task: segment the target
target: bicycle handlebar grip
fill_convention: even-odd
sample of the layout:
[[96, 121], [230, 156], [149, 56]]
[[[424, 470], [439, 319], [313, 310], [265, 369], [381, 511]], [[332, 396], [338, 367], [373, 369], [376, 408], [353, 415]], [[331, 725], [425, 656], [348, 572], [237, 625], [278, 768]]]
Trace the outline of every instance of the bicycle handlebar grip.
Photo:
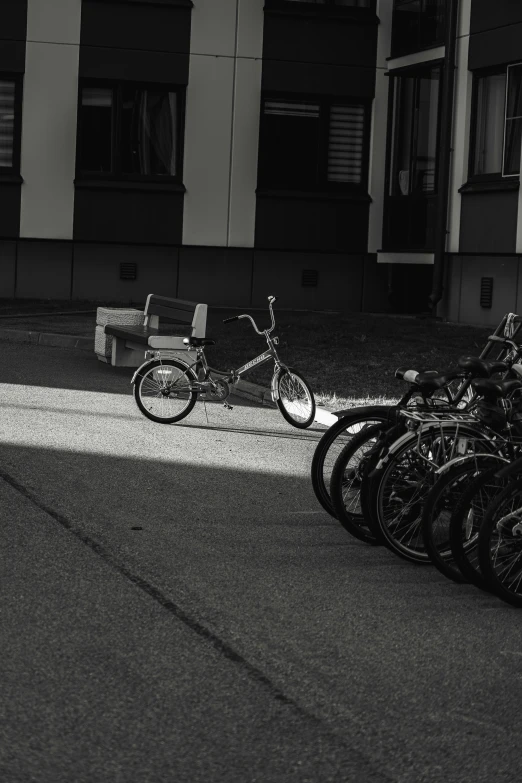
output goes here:
[[223, 322], [224, 324], [229, 323], [233, 321], [238, 320], [239, 316], [234, 316], [223, 320]]

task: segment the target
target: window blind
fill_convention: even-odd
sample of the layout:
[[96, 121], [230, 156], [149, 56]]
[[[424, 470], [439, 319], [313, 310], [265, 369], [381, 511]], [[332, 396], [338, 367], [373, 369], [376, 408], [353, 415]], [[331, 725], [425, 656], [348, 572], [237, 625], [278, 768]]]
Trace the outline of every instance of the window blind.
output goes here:
[[276, 101], [265, 101], [264, 113], [271, 115], [279, 115], [300, 117], [307, 118], [319, 118], [319, 113], [320, 109], [319, 105], [310, 103], [304, 103]]
[[14, 118], [15, 108], [15, 86], [14, 82], [0, 80], [0, 167], [12, 167], [13, 163]]
[[328, 180], [334, 182], [360, 183], [362, 176], [364, 145], [364, 135], [365, 113], [363, 106], [337, 106], [333, 105], [330, 111], [328, 155], [328, 167], [327, 172]]

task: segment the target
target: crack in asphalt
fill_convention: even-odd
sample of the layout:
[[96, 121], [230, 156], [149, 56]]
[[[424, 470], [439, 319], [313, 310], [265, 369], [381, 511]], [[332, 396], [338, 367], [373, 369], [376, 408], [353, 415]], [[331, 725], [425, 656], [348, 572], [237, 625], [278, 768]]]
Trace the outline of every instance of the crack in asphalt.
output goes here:
[[[325, 726], [321, 718], [306, 710], [277, 687], [264, 673], [206, 627], [190, 616], [160, 590], [145, 579], [134, 573], [93, 538], [75, 526], [71, 520], [50, 507], [4, 469], [0, 467], [0, 477], [18, 492], [89, 548], [107, 564], [150, 597], [162, 607], [210, 644], [228, 660], [240, 666], [248, 677], [266, 688], [274, 700], [291, 708], [302, 718], [320, 727], [322, 733], [330, 736], [339, 744], [344, 745], [342, 738]], [[350, 751], [372, 776], [371, 783], [394, 783], [394, 780], [376, 769], [363, 754], [357, 751]], [[364, 783], [364, 777], [359, 777], [359, 783]]]

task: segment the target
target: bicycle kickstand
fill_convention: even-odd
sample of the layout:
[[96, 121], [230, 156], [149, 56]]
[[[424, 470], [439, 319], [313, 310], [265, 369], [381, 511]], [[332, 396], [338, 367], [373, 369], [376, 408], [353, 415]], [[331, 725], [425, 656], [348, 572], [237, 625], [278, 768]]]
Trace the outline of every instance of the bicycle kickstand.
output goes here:
[[223, 407], [228, 410], [233, 410], [233, 406], [231, 406], [226, 400], [223, 404]]

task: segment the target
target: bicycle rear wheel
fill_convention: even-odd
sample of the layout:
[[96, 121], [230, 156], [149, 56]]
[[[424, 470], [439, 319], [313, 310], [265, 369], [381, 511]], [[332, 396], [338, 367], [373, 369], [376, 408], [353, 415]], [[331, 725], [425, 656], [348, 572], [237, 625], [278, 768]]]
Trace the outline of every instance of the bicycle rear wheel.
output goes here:
[[[450, 536], [451, 519], [453, 511], [458, 504], [470, 482], [491, 465], [491, 458], [487, 457], [481, 459], [475, 458], [455, 465], [440, 476], [428, 494], [423, 507], [421, 526], [425, 548], [432, 562], [441, 573], [450, 579], [460, 583], [468, 580], [456, 561], [451, 547]], [[497, 460], [496, 469], [502, 464]]]
[[522, 478], [508, 485], [493, 501], [489, 506], [480, 530], [478, 547], [480, 566], [489, 586], [504, 601], [518, 607], [522, 607]]
[[288, 368], [281, 368], [275, 380], [276, 403], [281, 413], [287, 422], [293, 426], [302, 429], [309, 427], [314, 422], [316, 406], [312, 389], [302, 374], [295, 370]]
[[355, 408], [344, 415], [325, 432], [315, 449], [311, 465], [311, 479], [314, 492], [320, 504], [330, 515], [335, 516], [330, 490], [332, 473], [336, 460], [343, 449], [358, 433], [375, 424], [382, 422], [386, 423], [396, 406], [366, 406]]
[[387, 546], [398, 555], [412, 562], [429, 563], [430, 559], [423, 540], [421, 522], [424, 503], [437, 477], [434, 470], [450, 462], [454, 449], [454, 442], [456, 438], [471, 440], [481, 434], [475, 429], [462, 425], [457, 428], [451, 423], [428, 427], [420, 433], [412, 432], [397, 441], [396, 446], [392, 445], [389, 458], [382, 472], [378, 487], [375, 493], [375, 508], [379, 525]]
[[186, 417], [191, 411], [196, 403], [197, 395], [193, 388], [196, 378], [192, 370], [180, 361], [170, 359], [168, 360], [157, 360], [147, 364], [137, 376], [134, 386], [134, 397], [139, 409], [146, 417], [155, 422], [167, 424], [174, 423]]
[[360, 540], [375, 545], [380, 544], [381, 540], [375, 536], [366, 523], [362, 512], [360, 492], [362, 476], [370, 453], [387, 423], [378, 423], [361, 431], [351, 439], [339, 454], [332, 473], [330, 485], [332, 503], [337, 518], [345, 530]]
[[502, 468], [502, 463], [497, 462], [483, 471], [471, 481], [456, 504], [450, 520], [449, 534], [450, 546], [454, 560], [464, 577], [471, 583], [483, 590], [490, 590], [480, 568], [478, 552], [478, 540], [480, 529], [488, 507], [494, 499], [507, 485], [508, 481], [500, 478], [496, 475]]

